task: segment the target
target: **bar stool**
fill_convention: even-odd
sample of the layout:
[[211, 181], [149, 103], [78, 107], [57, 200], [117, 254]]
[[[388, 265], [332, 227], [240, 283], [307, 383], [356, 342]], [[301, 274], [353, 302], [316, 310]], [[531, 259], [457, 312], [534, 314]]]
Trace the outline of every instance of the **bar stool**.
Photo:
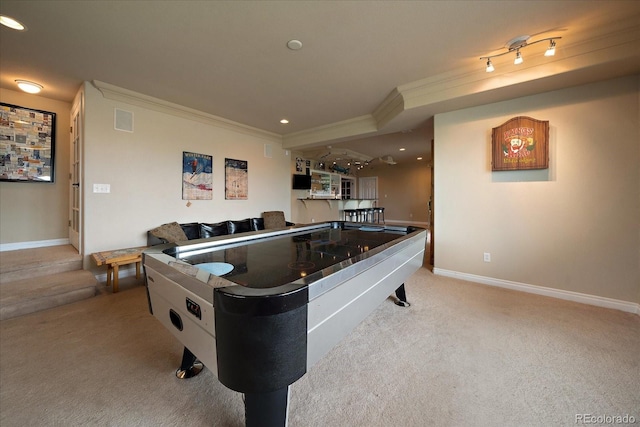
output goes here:
[[344, 220], [347, 221], [353, 221], [357, 222], [358, 220], [358, 211], [355, 209], [345, 209], [344, 212]]
[[361, 222], [366, 222], [367, 214], [367, 209], [365, 208], [359, 208], [357, 209], [356, 209], [358, 216], [358, 221]]
[[375, 222], [374, 219], [376, 213], [374, 208], [366, 208], [365, 211], [365, 222], [371, 222], [371, 223]]
[[[373, 208], [375, 214], [377, 218], [376, 217], [376, 222], [380, 223], [380, 222], [384, 223], [385, 222], [384, 217], [384, 207], [377, 207]], [[382, 219], [382, 221], [379, 220]]]

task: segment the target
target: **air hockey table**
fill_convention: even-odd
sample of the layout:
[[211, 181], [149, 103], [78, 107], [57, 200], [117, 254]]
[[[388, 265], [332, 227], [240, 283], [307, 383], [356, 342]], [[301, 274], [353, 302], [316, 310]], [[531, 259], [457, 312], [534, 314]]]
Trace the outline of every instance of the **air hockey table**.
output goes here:
[[343, 338], [393, 293], [398, 305], [409, 306], [404, 287], [405, 280], [422, 266], [426, 240], [426, 229], [411, 226], [375, 225], [338, 221], [245, 233], [155, 246], [143, 251], [143, 263], [150, 311], [184, 346], [181, 366], [175, 374], [182, 379], [194, 376], [205, 366], [228, 388], [244, 394], [246, 427], [287, 426], [290, 387]]

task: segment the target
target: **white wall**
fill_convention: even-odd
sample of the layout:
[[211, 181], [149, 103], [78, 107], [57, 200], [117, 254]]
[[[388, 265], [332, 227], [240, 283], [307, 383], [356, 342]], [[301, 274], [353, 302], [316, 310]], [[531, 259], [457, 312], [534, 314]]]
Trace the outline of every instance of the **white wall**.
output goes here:
[[27, 242], [42, 242], [68, 239], [69, 185], [69, 149], [70, 103], [48, 99], [43, 97], [0, 88], [0, 102], [56, 113], [55, 172], [55, 183], [0, 182], [0, 243], [5, 247]]
[[[435, 268], [444, 270], [632, 302], [640, 303], [640, 169], [639, 76], [632, 76], [439, 115], [435, 117]], [[550, 122], [550, 169], [543, 171], [491, 172], [491, 129], [520, 114]], [[482, 262], [485, 251], [491, 253], [491, 263]]]
[[[84, 246], [86, 256], [96, 251], [146, 245], [146, 231], [167, 222], [211, 222], [261, 216], [263, 211], [283, 210], [286, 218], [290, 218], [291, 177], [290, 172], [290, 156], [283, 150], [279, 141], [255, 134], [186, 118], [106, 98], [91, 84], [85, 83], [85, 139], [83, 188], [84, 192]], [[190, 208], [182, 197], [181, 175], [183, 151], [213, 155], [213, 200], [192, 201]], [[224, 158], [230, 158], [248, 161], [249, 179], [249, 195], [247, 201], [226, 201], [224, 194]], [[114, 130], [114, 111], [115, 107], [134, 113], [134, 133]], [[110, 184], [112, 192], [105, 194], [92, 192], [93, 183]], [[271, 144], [272, 158], [265, 157], [264, 144]], [[91, 262], [85, 258], [85, 268], [93, 268]]]

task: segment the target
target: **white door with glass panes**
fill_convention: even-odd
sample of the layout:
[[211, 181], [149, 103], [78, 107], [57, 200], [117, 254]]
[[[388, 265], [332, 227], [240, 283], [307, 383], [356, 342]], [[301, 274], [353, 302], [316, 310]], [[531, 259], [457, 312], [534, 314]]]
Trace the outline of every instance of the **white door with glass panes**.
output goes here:
[[81, 241], [82, 219], [81, 211], [82, 207], [81, 186], [82, 166], [83, 122], [83, 112], [84, 94], [80, 93], [77, 97], [73, 105], [71, 113], [71, 120], [70, 137], [71, 141], [70, 154], [69, 193], [69, 242], [73, 246], [82, 254]]

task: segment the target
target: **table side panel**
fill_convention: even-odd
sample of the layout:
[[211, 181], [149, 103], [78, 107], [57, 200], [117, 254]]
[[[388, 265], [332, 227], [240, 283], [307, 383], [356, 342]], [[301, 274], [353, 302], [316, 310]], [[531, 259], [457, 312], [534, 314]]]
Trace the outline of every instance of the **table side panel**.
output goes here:
[[[217, 357], [216, 353], [214, 309], [210, 303], [176, 283], [166, 278], [151, 268], [146, 267], [147, 283], [153, 314], [160, 322], [212, 372], [217, 376]], [[186, 309], [186, 297], [200, 305], [202, 315], [200, 320]], [[177, 312], [182, 320], [182, 332], [173, 324], [170, 317], [170, 310]]]
[[309, 302], [307, 369], [309, 369], [346, 336], [413, 274], [422, 266], [425, 247], [425, 241], [421, 239], [376, 265]]
[[[309, 314], [309, 332], [315, 328], [345, 306], [382, 281], [421, 251], [425, 252], [421, 244], [416, 242], [408, 246], [388, 257], [380, 258], [377, 263], [371, 265], [365, 270], [355, 271], [356, 264], [342, 270], [342, 281], [335, 284], [330, 290], [309, 298], [309, 305], [314, 309]], [[404, 282], [388, 285], [392, 288], [389, 295]]]

